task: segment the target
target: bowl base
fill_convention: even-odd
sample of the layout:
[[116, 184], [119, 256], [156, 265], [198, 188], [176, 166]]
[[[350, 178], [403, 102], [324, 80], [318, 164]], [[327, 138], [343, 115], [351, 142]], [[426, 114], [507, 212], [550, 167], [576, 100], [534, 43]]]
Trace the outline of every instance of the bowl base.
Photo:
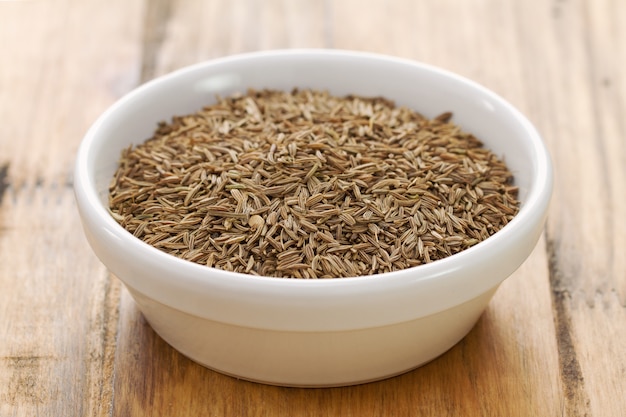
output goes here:
[[495, 292], [497, 286], [478, 297], [450, 309], [409, 321], [364, 329], [324, 331], [291, 331], [253, 328], [220, 322], [192, 315], [157, 302], [129, 288], [145, 318], [158, 335], [171, 346], [185, 356], [205, 367], [235, 378], [271, 385], [295, 387], [332, 387], [356, 385], [389, 378], [411, 371], [437, 358], [454, 346], [470, 332]]

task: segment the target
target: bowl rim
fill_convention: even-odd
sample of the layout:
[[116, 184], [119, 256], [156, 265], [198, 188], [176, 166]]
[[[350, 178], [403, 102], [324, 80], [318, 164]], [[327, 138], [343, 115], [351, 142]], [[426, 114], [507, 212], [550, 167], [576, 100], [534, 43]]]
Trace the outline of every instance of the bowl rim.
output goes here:
[[[357, 292], [367, 284], [369, 291], [405, 288], [418, 282], [433, 281], [462, 268], [478, 254], [506, 244], [529, 222], [537, 222], [539, 217], [545, 220], [553, 185], [552, 165], [548, 151], [539, 133], [527, 118], [506, 100], [480, 84], [442, 68], [409, 59], [375, 53], [332, 49], [282, 49], [244, 53], [212, 59], [181, 68], [153, 79], [135, 88], [111, 105], [91, 126], [82, 140], [76, 158], [74, 174], [74, 190], [81, 217], [88, 215], [117, 240], [150, 257], [156, 259], [184, 272], [186, 288], [217, 286], [230, 291], [244, 291], [250, 294], [265, 294], [279, 291], [292, 292], [312, 298], [326, 296], [330, 293], [345, 294]], [[409, 66], [421, 71], [433, 72], [461, 83], [496, 102], [509, 113], [524, 130], [535, 161], [537, 173], [529, 184], [527, 194], [516, 216], [500, 230], [482, 242], [451, 256], [425, 264], [403, 270], [373, 275], [327, 279], [295, 279], [261, 276], [225, 271], [184, 260], [159, 250], [133, 236], [114, 220], [101, 201], [92, 178], [94, 174], [89, 164], [95, 143], [101, 140], [99, 132], [111, 117], [130, 102], [147, 91], [158, 87], [163, 81], [184, 76], [191, 72], [209, 70], [218, 64], [243, 62], [259, 59], [273, 59], [287, 57], [337, 57], [384, 62], [390, 65]], [[489, 289], [500, 282], [485, 283]]]

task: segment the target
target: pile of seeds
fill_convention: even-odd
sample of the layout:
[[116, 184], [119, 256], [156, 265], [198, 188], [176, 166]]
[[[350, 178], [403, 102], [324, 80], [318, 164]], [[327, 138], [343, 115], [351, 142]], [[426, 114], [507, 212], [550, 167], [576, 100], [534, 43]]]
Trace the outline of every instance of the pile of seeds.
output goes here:
[[449, 112], [431, 120], [382, 98], [335, 97], [323, 92], [302, 89], [289, 92], [251, 90], [246, 94], [222, 99], [194, 114], [173, 118], [170, 123], [161, 122], [152, 139], [124, 151], [110, 187], [110, 210], [114, 218], [133, 235], [155, 247], [186, 260], [226, 270], [265, 276], [301, 278], [352, 277], [394, 271], [438, 260], [468, 248], [496, 233], [518, 212], [517, 190], [507, 166], [476, 139], [451, 122]]

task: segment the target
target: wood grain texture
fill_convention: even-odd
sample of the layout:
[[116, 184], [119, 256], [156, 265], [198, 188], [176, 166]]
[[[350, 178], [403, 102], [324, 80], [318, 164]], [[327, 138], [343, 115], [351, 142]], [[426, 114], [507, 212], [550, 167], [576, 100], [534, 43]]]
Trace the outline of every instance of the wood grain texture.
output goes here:
[[[0, 179], [0, 416], [190, 416], [459, 416], [622, 416], [626, 401], [626, 261], [623, 254], [626, 247], [626, 79], [626, 2], [611, 0], [551, 0], [388, 1], [238, 0], [230, 1], [156, 0], [32, 0], [0, 3]], [[189, 64], [238, 52], [293, 47], [323, 47], [372, 51], [415, 59], [443, 67], [482, 83], [513, 103], [534, 122], [551, 150], [556, 170], [555, 192], [545, 236], [526, 263], [502, 285], [478, 324], [464, 340], [431, 364], [395, 378], [353, 387], [326, 389], [281, 388], [241, 381], [201, 367], [172, 349], [152, 331], [117, 278], [112, 277], [89, 250], [80, 227], [71, 189], [73, 161], [80, 140], [90, 124], [109, 104], [142, 82]]]
[[[560, 372], [564, 387], [565, 410], [568, 415], [616, 416], [623, 413], [626, 388], [626, 352], [621, 346], [626, 329], [625, 291], [626, 287], [626, 269], [624, 264], [626, 200], [624, 190], [626, 152], [624, 148], [624, 121], [625, 97], [623, 70], [626, 48], [623, 25], [626, 13], [624, 2], [561, 1], [554, 4], [549, 15], [534, 16], [538, 30], [522, 40], [527, 61], [534, 58], [534, 66], [528, 68], [525, 74], [528, 85], [546, 86], [535, 89], [530, 111], [550, 146], [556, 168], [556, 187], [548, 227], [548, 253], [560, 358]], [[540, 60], [533, 51], [542, 51]], [[528, 10], [520, 9], [520, 15], [528, 14]]]
[[141, 43], [138, 21], [142, 13], [141, 3], [126, 1], [98, 2], [58, 1], [0, 2], [0, 44], [4, 45], [0, 69], [0, 134], [0, 192], [0, 368], [0, 416], [52, 416], [109, 415], [113, 399], [112, 386], [120, 284], [111, 278], [89, 249], [81, 230], [71, 187], [73, 162], [80, 140], [88, 127], [107, 106], [137, 83]]

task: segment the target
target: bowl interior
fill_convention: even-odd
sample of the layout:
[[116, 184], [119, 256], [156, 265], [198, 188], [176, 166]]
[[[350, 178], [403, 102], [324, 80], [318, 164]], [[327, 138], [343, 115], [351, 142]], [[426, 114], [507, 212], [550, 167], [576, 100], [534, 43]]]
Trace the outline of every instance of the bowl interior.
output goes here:
[[93, 169], [95, 185], [103, 204], [107, 204], [107, 187], [115, 169], [122, 149], [142, 142], [151, 136], [159, 121], [170, 121], [172, 116], [192, 113], [207, 105], [214, 103], [217, 95], [225, 97], [249, 88], [290, 90], [296, 87], [326, 90], [335, 95], [357, 94], [363, 96], [383, 96], [432, 118], [448, 110], [454, 113], [453, 121], [482, 140], [485, 145], [505, 160], [515, 176], [515, 180], [520, 189], [520, 200], [525, 201], [538, 167], [536, 144], [528, 139], [529, 124], [510, 106], [494, 94], [474, 83], [450, 73], [424, 65], [397, 59], [383, 59], [368, 55], [332, 53], [294, 53], [279, 54], [256, 54], [215, 61], [187, 68], [145, 84], [132, 94], [119, 101], [108, 113], [106, 123], [99, 125], [98, 136], [107, 140], [94, 140], [89, 163]]

